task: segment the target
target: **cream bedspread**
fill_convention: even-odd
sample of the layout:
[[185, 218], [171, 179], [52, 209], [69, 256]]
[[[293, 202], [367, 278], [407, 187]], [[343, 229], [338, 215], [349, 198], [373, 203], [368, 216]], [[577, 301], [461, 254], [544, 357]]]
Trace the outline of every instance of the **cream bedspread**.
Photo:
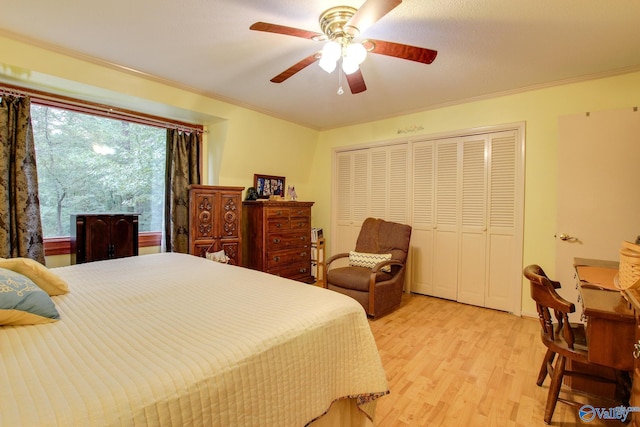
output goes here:
[[[53, 298], [62, 317], [58, 323], [30, 326], [0, 327], [0, 426], [114, 426], [118, 425], [183, 426], [302, 426], [325, 413], [336, 399], [359, 396], [363, 403], [387, 393], [387, 380], [365, 315], [357, 301], [327, 290], [238, 267], [221, 264], [188, 255], [156, 254], [52, 269], [69, 283], [71, 293]], [[366, 403], [360, 408], [372, 410]]]

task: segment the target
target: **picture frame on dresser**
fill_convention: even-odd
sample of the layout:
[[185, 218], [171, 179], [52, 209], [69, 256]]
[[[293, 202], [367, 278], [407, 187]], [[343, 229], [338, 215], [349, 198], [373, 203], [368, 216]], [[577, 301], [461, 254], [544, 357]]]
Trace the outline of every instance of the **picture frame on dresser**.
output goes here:
[[284, 197], [286, 189], [285, 184], [285, 177], [279, 176], [268, 175], [254, 174], [254, 186], [257, 191], [259, 199], [268, 199], [272, 196], [277, 196]]

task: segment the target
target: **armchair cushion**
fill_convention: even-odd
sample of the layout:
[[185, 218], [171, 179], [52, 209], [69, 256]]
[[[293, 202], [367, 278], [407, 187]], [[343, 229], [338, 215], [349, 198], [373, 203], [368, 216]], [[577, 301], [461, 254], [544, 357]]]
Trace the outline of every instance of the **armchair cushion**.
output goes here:
[[[371, 268], [365, 267], [341, 267], [329, 270], [327, 278], [329, 283], [342, 288], [356, 290], [365, 292], [369, 292], [369, 281], [372, 273]], [[380, 271], [376, 273], [376, 283], [389, 280], [393, 277], [390, 273]]]
[[[349, 265], [352, 266], [363, 267], [367, 268], [372, 269], [379, 263], [383, 261], [387, 261], [392, 259], [391, 253], [383, 254], [365, 253], [353, 251], [349, 251]], [[391, 270], [390, 266], [382, 267], [381, 271], [390, 272]]]

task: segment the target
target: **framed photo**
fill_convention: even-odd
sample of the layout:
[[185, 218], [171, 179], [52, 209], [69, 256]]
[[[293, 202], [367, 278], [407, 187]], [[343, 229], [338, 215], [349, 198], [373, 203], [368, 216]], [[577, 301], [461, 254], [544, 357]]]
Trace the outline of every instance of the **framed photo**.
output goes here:
[[272, 196], [279, 196], [284, 198], [286, 189], [285, 184], [285, 178], [286, 177], [254, 174], [254, 186], [256, 189], [258, 194], [258, 198], [267, 199]]

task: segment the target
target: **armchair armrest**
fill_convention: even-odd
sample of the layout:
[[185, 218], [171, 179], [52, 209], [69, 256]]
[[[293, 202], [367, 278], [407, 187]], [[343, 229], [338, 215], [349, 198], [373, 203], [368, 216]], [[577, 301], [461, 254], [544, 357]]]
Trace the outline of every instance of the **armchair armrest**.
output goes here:
[[405, 266], [403, 265], [405, 264], [397, 260], [387, 260], [377, 263], [372, 269], [372, 273], [374, 274], [382, 269], [383, 267], [396, 265], [401, 267]]
[[325, 263], [325, 268], [328, 270], [331, 263], [339, 259], [343, 258], [347, 258], [349, 257], [349, 253], [337, 253], [339, 254], [335, 254], [328, 258]]

